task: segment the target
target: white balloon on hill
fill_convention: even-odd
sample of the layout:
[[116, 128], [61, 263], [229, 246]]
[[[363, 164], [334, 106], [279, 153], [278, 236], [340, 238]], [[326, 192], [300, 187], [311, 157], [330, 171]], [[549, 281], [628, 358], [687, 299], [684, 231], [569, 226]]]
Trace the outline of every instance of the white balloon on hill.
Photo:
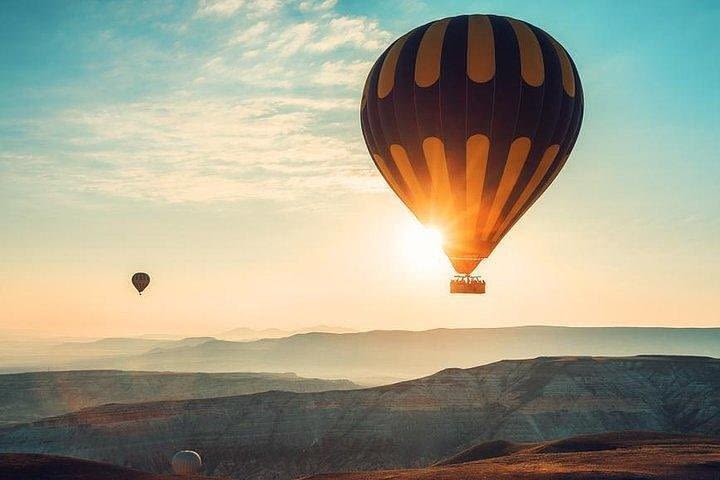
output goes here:
[[189, 450], [184, 450], [176, 452], [172, 459], [172, 468], [175, 474], [182, 475], [192, 475], [198, 473], [202, 465], [202, 461], [200, 456], [197, 452]]

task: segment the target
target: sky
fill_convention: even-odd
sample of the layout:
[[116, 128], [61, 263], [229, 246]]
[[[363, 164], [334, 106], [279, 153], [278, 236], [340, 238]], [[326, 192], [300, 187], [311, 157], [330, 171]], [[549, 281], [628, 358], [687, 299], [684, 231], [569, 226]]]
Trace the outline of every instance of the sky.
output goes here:
[[[611, 1], [518, 1], [214, 0], [158, 2], [96, 2], [4, 1], [0, 7], [0, 269], [0, 331], [30, 331], [45, 335], [133, 335], [149, 333], [212, 335], [234, 327], [287, 328], [326, 323], [358, 329], [424, 329], [442, 327], [493, 327], [526, 324], [720, 326], [720, 158], [717, 133], [720, 128], [720, 42], [717, 33], [719, 2]], [[396, 37], [430, 20], [465, 13], [489, 13], [517, 17], [545, 29], [563, 44], [575, 61], [585, 89], [585, 121], [572, 156], [555, 182], [477, 270], [487, 281], [487, 295], [450, 296], [447, 282], [453, 272], [440, 249], [384, 183], [362, 141], [358, 111], [362, 85], [372, 63]], [[141, 298], [128, 282], [134, 271], [148, 271], [153, 281]]]

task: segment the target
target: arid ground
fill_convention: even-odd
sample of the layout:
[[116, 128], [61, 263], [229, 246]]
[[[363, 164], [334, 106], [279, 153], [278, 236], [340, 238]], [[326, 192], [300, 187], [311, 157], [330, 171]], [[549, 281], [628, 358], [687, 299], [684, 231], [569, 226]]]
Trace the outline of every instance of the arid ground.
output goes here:
[[558, 441], [534, 444], [515, 444], [508, 442], [491, 442], [479, 445], [434, 466], [421, 469], [312, 475], [307, 480], [621, 480], [720, 480], [720, 439], [660, 434], [645, 432], [624, 432], [617, 433], [577, 437]]

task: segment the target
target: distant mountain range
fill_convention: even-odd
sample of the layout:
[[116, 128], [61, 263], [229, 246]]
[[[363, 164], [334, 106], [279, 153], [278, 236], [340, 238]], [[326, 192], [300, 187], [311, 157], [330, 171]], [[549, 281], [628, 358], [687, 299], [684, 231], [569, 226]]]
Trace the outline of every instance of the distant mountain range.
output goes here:
[[217, 397], [255, 393], [273, 390], [297, 392], [309, 392], [360, 388], [348, 380], [328, 380], [303, 378], [291, 373], [189, 373], [113, 371], [93, 370], [89, 371], [41, 372], [0, 375], [0, 425], [31, 421], [108, 403], [120, 403]]
[[323, 333], [353, 333], [355, 330], [344, 327], [324, 325], [316, 325], [293, 330], [285, 330], [272, 328], [256, 330], [251, 328], [243, 327], [236, 328], [216, 335], [218, 339], [233, 341], [247, 341], [271, 338], [280, 338], [294, 335], [314, 332]]
[[57, 341], [45, 339], [14, 341], [0, 340], [0, 372], [8, 373], [41, 370], [59, 370], [64, 365], [66, 369], [71, 369], [74, 363], [85, 363], [91, 368], [100, 368], [98, 364], [110, 359], [131, 356], [158, 350], [192, 346], [215, 339], [211, 337], [192, 337], [181, 339], [149, 338], [138, 337], [113, 337], [104, 339], [88, 340]]
[[[175, 341], [133, 340], [125, 347], [119, 347], [120, 338], [85, 344], [65, 344], [64, 350], [75, 356], [66, 359], [58, 353], [53, 358], [24, 364], [0, 363], [8, 371], [20, 371], [45, 368], [60, 369], [110, 369], [156, 371], [193, 371], [216, 372], [244, 371], [267, 372], [294, 372], [304, 377], [345, 378], [368, 386], [384, 384], [426, 375], [448, 367], [466, 368], [504, 359], [517, 359], [544, 356], [591, 355], [600, 356], [623, 356], [643, 354], [658, 354], [720, 356], [720, 329], [604, 327], [600, 328], [528, 326], [506, 328], [442, 329], [422, 331], [397, 331], [383, 330], [343, 334], [321, 333], [296, 334], [289, 337], [242, 342], [227, 341], [204, 337]], [[125, 353], [111, 353], [112, 348], [123, 348]]]
[[91, 341], [84, 341], [64, 342], [52, 347], [52, 353], [58, 355], [62, 354], [69, 355], [79, 354], [91, 356], [125, 355], [136, 354], [147, 352], [151, 350], [166, 349], [181, 347], [191, 347], [216, 339], [213, 337], [192, 337], [176, 340], [141, 338], [112, 337]]
[[[99, 339], [65, 338], [49, 338], [33, 337], [30, 332], [0, 331], [0, 373], [16, 373], [43, 370], [60, 370], [110, 368], [123, 358], [181, 347], [190, 347], [220, 338], [231, 341], [248, 341], [263, 338], [280, 338], [302, 333], [317, 332], [347, 333], [353, 331], [347, 328], [322, 325], [316, 325], [292, 331], [273, 329], [257, 330], [241, 327], [215, 336], [179, 338], [166, 334], [150, 334], [133, 337], [112, 337]], [[223, 370], [211, 367], [208, 371], [218, 371]], [[238, 371], [234, 367], [229, 370]]]
[[251, 480], [287, 479], [324, 472], [424, 467], [485, 441], [540, 442], [577, 435], [626, 430], [639, 430], [720, 436], [720, 360], [700, 357], [640, 356], [624, 358], [561, 357], [503, 361], [470, 369], [447, 369], [428, 377], [387, 386], [359, 390], [306, 393], [274, 392], [212, 399], [107, 405], [32, 423], [0, 429], [0, 451], [19, 451], [70, 455], [157, 471], [178, 448], [194, 448], [206, 461], [207, 473]]

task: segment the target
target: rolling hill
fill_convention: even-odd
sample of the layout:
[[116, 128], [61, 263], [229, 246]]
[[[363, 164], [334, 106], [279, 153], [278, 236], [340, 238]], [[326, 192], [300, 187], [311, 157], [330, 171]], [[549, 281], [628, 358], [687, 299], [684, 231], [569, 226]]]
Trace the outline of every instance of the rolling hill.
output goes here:
[[431, 376], [387, 386], [358, 390], [312, 393], [268, 392], [259, 394], [198, 400], [107, 405], [0, 430], [0, 451], [19, 451], [70, 455], [155, 471], [173, 452], [183, 447], [198, 450], [206, 461], [207, 473], [250, 479], [287, 479], [322, 472], [424, 467], [485, 441], [541, 442], [570, 436], [626, 430], [639, 430], [720, 436], [720, 360], [700, 357], [642, 356], [622, 358], [562, 357], [504, 361], [469, 369], [448, 369]]
[[254, 393], [272, 390], [280, 390], [296, 392], [309, 392], [360, 388], [348, 380], [330, 380], [303, 378], [291, 373], [188, 373], [90, 370], [84, 371], [40, 372], [0, 375], [0, 424], [26, 422], [103, 404], [216, 397]]
[[720, 475], [720, 439], [712, 438], [630, 431], [616, 433], [577, 437], [557, 441], [534, 444], [515, 444], [504, 442], [509, 451], [502, 453], [497, 450], [497, 442], [479, 445], [464, 453], [463, 459], [457, 457], [428, 468], [405, 470], [329, 474], [306, 477], [307, 480], [512, 480], [716, 480]]
[[[0, 478], [4, 480], [152, 480], [170, 480], [179, 478], [174, 475], [158, 475], [109, 464], [73, 458], [47, 455], [31, 454], [0, 454]], [[195, 479], [200, 480], [208, 477], [194, 476]]]

